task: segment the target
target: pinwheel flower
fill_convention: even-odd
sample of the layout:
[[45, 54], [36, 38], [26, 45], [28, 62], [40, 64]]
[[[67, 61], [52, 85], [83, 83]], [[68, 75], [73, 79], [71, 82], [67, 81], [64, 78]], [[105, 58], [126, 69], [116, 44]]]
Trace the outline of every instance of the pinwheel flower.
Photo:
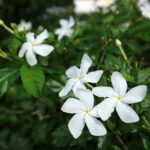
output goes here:
[[88, 74], [88, 71], [89, 69], [92, 64], [92, 61], [87, 54], [84, 54], [82, 59], [81, 62], [80, 68], [79, 68], [75, 66], [70, 67], [66, 72], [66, 74], [69, 79], [66, 84], [64, 88], [60, 91], [59, 96], [64, 96], [68, 94], [72, 89], [74, 93], [76, 96], [76, 91], [78, 88], [82, 88], [85, 89], [86, 88], [84, 84], [85, 83], [97, 83], [100, 79], [103, 73], [103, 71], [102, 70], [98, 70], [93, 72], [89, 72]]
[[91, 91], [87, 89], [78, 89], [77, 92], [79, 99], [80, 100], [73, 98], [69, 98], [63, 105], [61, 109], [62, 111], [66, 113], [75, 114], [71, 119], [69, 122], [68, 126], [70, 131], [74, 138], [78, 138], [82, 133], [83, 129], [85, 125], [86, 124], [91, 134], [95, 136], [102, 136], [106, 134], [107, 133], [106, 129], [100, 121], [96, 119], [98, 116], [97, 109], [93, 108], [94, 104], [94, 97]]
[[149, 19], [150, 19], [150, 2], [147, 0], [139, 0], [138, 2], [138, 6], [143, 16]]
[[87, 14], [92, 13], [97, 11], [98, 9], [95, 2], [97, 1], [93, 0], [74, 0], [75, 10], [74, 8], [75, 13], [80, 14]]
[[147, 87], [143, 85], [137, 86], [131, 89], [127, 92], [127, 83], [124, 77], [118, 72], [114, 72], [111, 77], [111, 80], [113, 87], [105, 87], [101, 86], [93, 88], [93, 92], [96, 96], [101, 97], [106, 97], [97, 107], [99, 115], [100, 115], [101, 119], [105, 121], [106, 120], [111, 116], [111, 114], [114, 110], [116, 108], [117, 113], [122, 121], [126, 123], [131, 123], [139, 121], [139, 118], [135, 111], [129, 106], [127, 105], [139, 102], [141, 102], [144, 98], [146, 94], [147, 88]]
[[101, 8], [106, 8], [110, 6], [114, 3], [114, 0], [97, 0], [96, 5]]
[[26, 22], [25, 20], [21, 20], [18, 26], [18, 30], [21, 31], [27, 30], [26, 31], [31, 29], [32, 27], [32, 23], [30, 22]]
[[72, 35], [73, 31], [72, 27], [75, 25], [75, 22], [72, 16], [71, 18], [70, 16], [69, 20], [63, 19], [61, 19], [59, 23], [60, 23], [61, 27], [55, 30], [55, 34], [58, 35], [58, 40], [60, 40], [65, 36], [71, 37], [70, 36]]
[[25, 55], [27, 61], [30, 66], [33, 66], [37, 64], [36, 54], [40, 55], [41, 56], [45, 56], [43, 57], [47, 56], [53, 51], [54, 47], [47, 44], [42, 44], [43, 41], [48, 38], [48, 32], [49, 31], [45, 30], [37, 36], [37, 38], [34, 37], [34, 33], [27, 33], [26, 38], [27, 42], [24, 43], [21, 48], [19, 52], [19, 57], [21, 57], [21, 58]]

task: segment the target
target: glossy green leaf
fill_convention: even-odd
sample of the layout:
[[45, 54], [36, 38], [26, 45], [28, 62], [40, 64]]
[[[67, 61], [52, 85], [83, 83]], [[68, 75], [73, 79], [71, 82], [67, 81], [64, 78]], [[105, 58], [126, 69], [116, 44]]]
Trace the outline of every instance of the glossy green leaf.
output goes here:
[[27, 93], [35, 97], [36, 97], [40, 96], [43, 85], [44, 85], [45, 77], [42, 69], [38, 66], [31, 67], [27, 65], [22, 65], [21, 69], [20, 70], [21, 79], [23, 83], [25, 90], [26, 88]]

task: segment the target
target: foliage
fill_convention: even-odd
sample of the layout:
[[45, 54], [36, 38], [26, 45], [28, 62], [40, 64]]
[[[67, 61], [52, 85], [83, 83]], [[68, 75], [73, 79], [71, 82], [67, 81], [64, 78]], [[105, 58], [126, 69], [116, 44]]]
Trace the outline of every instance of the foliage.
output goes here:
[[[21, 46], [25, 41], [25, 37], [26, 31], [20, 32], [16, 32], [16, 25], [12, 26], [12, 31], [16, 34], [10, 34], [2, 28], [0, 28], [1, 35], [0, 48], [0, 127], [0, 149], [5, 150], [34, 150], [47, 150], [51, 149], [58, 150], [80, 149], [101, 150], [106, 150], [110, 149], [115, 150], [129, 149], [150, 150], [150, 91], [148, 90], [146, 98], [140, 103], [133, 106], [140, 118], [139, 123], [130, 124], [126, 124], [122, 122], [115, 113], [110, 119], [104, 123], [108, 131], [108, 135], [101, 137], [92, 137], [86, 128], [81, 137], [74, 140], [69, 131], [67, 125], [71, 116], [64, 114], [60, 109], [64, 101], [68, 96], [61, 98], [58, 95], [59, 91], [63, 88], [67, 80], [65, 74], [65, 70], [71, 66], [75, 65], [79, 66], [83, 54], [87, 53], [93, 61], [93, 65], [91, 69], [99, 68], [105, 71], [98, 85], [111, 85], [110, 78], [113, 71], [120, 71], [125, 77], [131, 87], [141, 84], [147, 85], [150, 89], [150, 70], [149, 61], [150, 57], [149, 53], [150, 47], [150, 20], [142, 17], [136, 6], [136, 0], [117, 1], [117, 11], [110, 10], [107, 14], [100, 11], [96, 13], [83, 15], [77, 15], [72, 12], [73, 5], [71, 1], [55, 1], [39, 0], [38, 2], [21, 0], [13, 1], [8, 0], [8, 4], [6, 8], [7, 1], [0, 0], [0, 5], [2, 8], [0, 11], [0, 16], [7, 24], [13, 21], [18, 22], [23, 18], [33, 21], [33, 31], [38, 34], [40, 30], [36, 28], [41, 25], [49, 31], [49, 38], [45, 41], [56, 48], [53, 53], [47, 57], [42, 57], [38, 56], [38, 65], [32, 67], [27, 64], [26, 60], [18, 57], [18, 53]], [[59, 19], [64, 18], [68, 18], [71, 14], [76, 20], [73, 34], [70, 38], [66, 37], [59, 41], [53, 31], [59, 27]], [[49, 3], [51, 7], [58, 4], [66, 7], [66, 11], [61, 14], [47, 14], [45, 10]], [[115, 43], [115, 39], [120, 39], [124, 50], [130, 63], [126, 61]], [[125, 29], [124, 25], [129, 22], [129, 27]], [[10, 9], [6, 15], [5, 11], [12, 8], [12, 15]], [[96, 102], [99, 103], [101, 99], [97, 99]], [[17, 8], [20, 7], [17, 13], [15, 8]], [[45, 12], [46, 18], [43, 17]]]

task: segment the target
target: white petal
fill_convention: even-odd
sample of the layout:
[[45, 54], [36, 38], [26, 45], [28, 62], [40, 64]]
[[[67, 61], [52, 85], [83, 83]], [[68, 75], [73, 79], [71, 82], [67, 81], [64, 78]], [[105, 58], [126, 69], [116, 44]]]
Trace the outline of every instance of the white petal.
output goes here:
[[113, 72], [112, 76], [111, 77], [111, 81], [115, 90], [119, 95], [120, 96], [124, 96], [127, 90], [127, 83], [125, 79], [122, 75], [121, 73], [117, 72]]
[[70, 67], [70, 68], [66, 70], [66, 74], [68, 78], [77, 78], [80, 72], [79, 68], [75, 67], [77, 66], [74, 66]]
[[106, 129], [102, 123], [98, 120], [95, 118], [88, 115], [85, 116], [85, 121], [88, 128], [91, 134], [95, 136], [102, 136], [106, 134], [107, 133]]
[[73, 79], [69, 79], [66, 84], [64, 88], [59, 92], [59, 96], [61, 97], [65, 96], [70, 92], [72, 88], [75, 83], [75, 80]]
[[82, 58], [80, 68], [83, 75], [85, 75], [88, 71], [88, 70], [92, 64], [92, 60], [90, 58], [87, 54], [84, 54]]
[[115, 109], [116, 103], [117, 103], [116, 98], [108, 98], [104, 100], [98, 105], [98, 111], [99, 115], [103, 121], [105, 121], [111, 117], [112, 112], [114, 112], [114, 107]]
[[128, 91], [124, 97], [122, 99], [123, 102], [129, 104], [136, 103], [142, 101], [146, 95], [147, 90], [147, 86], [141, 85], [139, 86], [137, 86]]
[[66, 29], [65, 34], [66, 36], [70, 37], [72, 35], [73, 31], [73, 29]]
[[55, 34], [58, 35], [58, 40], [61, 40], [65, 34], [65, 30], [62, 28], [57, 29], [55, 30]]
[[70, 28], [74, 26], [75, 22], [73, 17], [71, 16], [69, 19], [69, 26]]
[[46, 29], [41, 33], [39, 34], [35, 40], [36, 45], [37, 44], [41, 44], [44, 40], [48, 38], [48, 31]]
[[94, 95], [95, 95], [99, 97], [112, 97], [116, 96], [116, 93], [113, 88], [109, 87], [101, 86], [99, 86], [92, 89]]
[[23, 57], [28, 49], [29, 47], [29, 43], [27, 42], [23, 44], [19, 52], [19, 57]]
[[85, 122], [84, 118], [84, 114], [75, 114], [71, 119], [68, 125], [70, 131], [74, 138], [78, 138], [82, 133], [83, 127], [84, 129]]
[[97, 118], [99, 118], [100, 117], [98, 111], [98, 105], [96, 105], [90, 112], [90, 116]]
[[78, 100], [74, 98], [69, 98], [63, 105], [61, 109], [62, 111], [68, 113], [72, 114], [77, 113], [82, 113], [86, 108], [83, 102]]
[[117, 102], [116, 110], [121, 120], [126, 123], [132, 123], [140, 121], [139, 120], [139, 118], [136, 112], [129, 106], [128, 105], [121, 102]]
[[86, 82], [95, 83], [97, 83], [100, 79], [103, 73], [103, 71], [99, 70], [97, 71], [91, 72], [84, 76], [86, 77], [84, 78]]
[[62, 27], [68, 27], [69, 23], [68, 20], [64, 19], [61, 19], [59, 22]]
[[76, 97], [77, 97], [77, 89], [81, 88], [82, 89], [86, 89], [85, 85], [81, 82], [80, 81], [76, 81], [74, 88], [73, 86], [73, 91]]
[[88, 89], [82, 89], [78, 88], [77, 91], [77, 93], [76, 94], [79, 99], [85, 103], [86, 107], [86, 108], [91, 109], [93, 108], [94, 104], [94, 97], [92, 92]]
[[46, 56], [50, 54], [54, 49], [54, 47], [47, 44], [40, 44], [42, 45], [35, 46], [34, 49], [35, 53], [42, 56]]
[[28, 49], [30, 50], [27, 50], [26, 54], [26, 58], [29, 65], [32, 66], [36, 65], [37, 63], [36, 55], [34, 53], [32, 49]]
[[34, 35], [34, 33], [30, 32], [28, 34], [27, 32], [26, 38], [28, 42], [33, 42], [35, 40]]

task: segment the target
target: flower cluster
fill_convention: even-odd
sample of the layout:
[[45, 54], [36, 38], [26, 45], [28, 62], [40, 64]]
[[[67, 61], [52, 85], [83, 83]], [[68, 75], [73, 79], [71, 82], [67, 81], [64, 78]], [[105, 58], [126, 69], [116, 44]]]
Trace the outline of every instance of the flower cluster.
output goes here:
[[74, 7], [74, 9], [75, 13], [80, 14], [85, 14], [97, 12], [99, 9], [100, 8], [104, 9], [110, 7], [114, 2], [114, 0], [74, 0], [75, 9]]
[[[54, 47], [50, 45], [46, 44], [42, 44], [48, 37], [49, 35], [47, 30], [45, 29], [44, 31], [37, 36], [37, 38], [34, 37], [34, 33], [30, 32], [26, 34], [26, 41], [22, 46], [19, 52], [19, 57], [21, 58], [25, 55], [27, 61], [30, 66], [33, 66], [37, 64], [36, 54], [37, 54], [44, 57], [49, 55], [54, 49]], [[72, 27], [75, 25], [75, 22], [72, 16], [71, 18], [70, 16], [69, 20], [61, 19], [60, 22], [61, 27], [60, 28], [55, 30], [56, 35], [58, 35], [58, 40], [60, 40], [65, 36], [71, 37], [70, 36], [72, 35], [73, 31]], [[29, 22], [21, 21], [21, 24], [18, 25], [18, 30], [21, 31], [28, 30], [30, 29], [32, 24]]]
[[138, 7], [141, 12], [143, 16], [149, 19], [150, 19], [150, 2], [147, 0], [139, 0], [138, 3]]
[[[107, 133], [106, 129], [102, 123], [96, 118], [100, 118], [101, 120], [105, 121], [109, 119], [116, 108], [117, 113], [122, 121], [126, 123], [133, 123], [139, 121], [139, 118], [137, 114], [128, 104], [132, 104], [134, 103], [141, 102], [144, 98], [146, 94], [147, 87], [144, 85], [137, 86], [127, 91], [127, 83], [125, 79], [121, 73], [117, 72], [113, 72], [111, 77], [112, 87], [102, 86], [93, 87], [92, 90], [87, 89], [85, 85], [89, 83], [97, 83], [100, 79], [103, 73], [102, 69], [93, 72], [87, 73], [89, 68], [93, 62], [86, 53], [84, 55], [81, 62], [80, 69], [75, 66], [69, 68], [66, 72], [66, 74], [69, 79], [66, 84], [64, 88], [60, 91], [59, 95], [64, 96], [68, 94], [72, 90], [74, 93], [76, 98], [69, 98], [63, 105], [61, 109], [64, 112], [69, 113], [74, 115], [69, 122], [68, 127], [70, 131], [74, 138], [78, 138], [82, 133], [82, 131], [85, 125], [86, 124], [91, 134], [95, 136], [101, 136]], [[94, 107], [94, 98], [93, 94], [98, 97], [102, 97], [105, 99]]]

